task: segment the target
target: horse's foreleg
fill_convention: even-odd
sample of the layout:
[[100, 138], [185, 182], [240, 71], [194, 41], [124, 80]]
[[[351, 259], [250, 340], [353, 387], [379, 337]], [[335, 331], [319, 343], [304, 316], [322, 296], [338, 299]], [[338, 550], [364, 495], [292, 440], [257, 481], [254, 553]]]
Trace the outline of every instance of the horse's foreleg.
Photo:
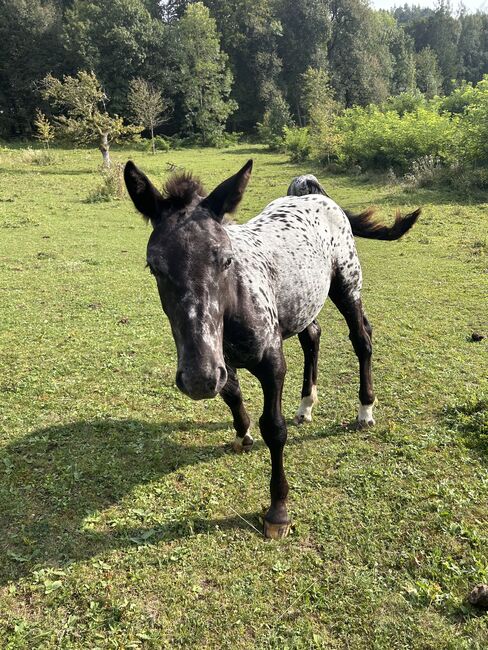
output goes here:
[[271, 459], [271, 477], [270, 486], [271, 504], [265, 516], [264, 527], [264, 533], [266, 537], [279, 538], [286, 536], [289, 532], [290, 524], [286, 504], [288, 492], [288, 487], [283, 464], [283, 450], [287, 437], [287, 429], [281, 408], [282, 391], [286, 370], [286, 366], [282, 349], [267, 352], [258, 367], [252, 369], [253, 374], [259, 379], [263, 390], [264, 400], [263, 413], [259, 421], [261, 434], [270, 451]]
[[374, 426], [373, 407], [375, 400], [371, 369], [372, 345], [372, 328], [364, 313], [360, 298], [355, 300], [346, 292], [331, 290], [330, 296], [336, 306], [343, 315], [349, 327], [349, 336], [359, 361], [360, 373], [360, 381], [359, 398], [360, 402], [357, 419], [358, 427]]
[[305, 330], [298, 334], [299, 339], [304, 355], [304, 367], [302, 393], [301, 394], [302, 398], [301, 403], [294, 419], [294, 423], [298, 425], [304, 422], [311, 422], [312, 418], [312, 409], [317, 400], [317, 383], [318, 359], [321, 330], [320, 326], [317, 321], [313, 321]]
[[253, 438], [250, 433], [250, 419], [244, 406], [239, 383], [235, 369], [231, 368], [230, 366], [226, 366], [228, 375], [227, 381], [220, 394], [226, 404], [231, 410], [233, 417], [233, 424], [236, 431], [236, 436], [232, 444], [233, 449], [238, 453], [245, 451], [250, 451], [254, 442]]

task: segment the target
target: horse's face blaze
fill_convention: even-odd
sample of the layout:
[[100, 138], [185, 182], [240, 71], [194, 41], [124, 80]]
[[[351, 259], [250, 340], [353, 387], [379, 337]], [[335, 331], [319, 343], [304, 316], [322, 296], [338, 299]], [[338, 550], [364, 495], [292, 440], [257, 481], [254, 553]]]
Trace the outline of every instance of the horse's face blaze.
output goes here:
[[230, 291], [229, 282], [232, 259], [232, 248], [225, 229], [202, 209], [196, 208], [194, 213], [185, 217], [179, 216], [177, 220], [168, 219], [153, 231], [149, 240], [147, 252], [147, 262], [157, 281], [158, 290], [163, 308], [170, 322], [177, 350], [178, 362], [176, 382], [181, 391], [195, 399], [213, 397], [218, 394], [225, 384], [227, 376], [223, 354], [223, 322]]

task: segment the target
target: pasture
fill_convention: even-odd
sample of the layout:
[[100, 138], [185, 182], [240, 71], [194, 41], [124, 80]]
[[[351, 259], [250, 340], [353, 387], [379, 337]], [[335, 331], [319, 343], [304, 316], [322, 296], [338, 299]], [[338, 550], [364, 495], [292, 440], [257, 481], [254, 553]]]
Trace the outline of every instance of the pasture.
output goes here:
[[[55, 150], [55, 164], [39, 167], [24, 161], [20, 150], [0, 150], [0, 648], [173, 648], [480, 649], [488, 646], [488, 617], [465, 602], [470, 587], [488, 580], [488, 453], [486, 397], [487, 341], [471, 341], [472, 332], [488, 334], [486, 250], [488, 202], [429, 189], [414, 191], [293, 165], [263, 149], [243, 146], [225, 150], [183, 150], [153, 156], [135, 151], [114, 151], [113, 161], [132, 159], [160, 185], [168, 160], [198, 173], [209, 190], [253, 156], [255, 172], [235, 219], [244, 222], [285, 191], [293, 175], [313, 171], [337, 203], [354, 211], [376, 204], [379, 218], [390, 221], [397, 206], [405, 213], [421, 205], [424, 213], [410, 234], [398, 242], [356, 240], [364, 274], [363, 302], [374, 329], [373, 371], [378, 402], [375, 429], [355, 431], [358, 381], [357, 363], [342, 316], [328, 303], [323, 311], [318, 401], [312, 423], [296, 428], [291, 423], [300, 399], [303, 357], [296, 338], [284, 344], [288, 366], [283, 408], [290, 425], [285, 460], [290, 488], [291, 536], [277, 543], [260, 536], [262, 508], [268, 505], [269, 455], [254, 424], [255, 446], [250, 454], [234, 455], [229, 448], [234, 436], [230, 414], [221, 400], [191, 402], [174, 387], [175, 348], [152, 278], [145, 266], [145, 247], [150, 231], [128, 200], [88, 204], [85, 199], [98, 183], [99, 151]], [[247, 372], [240, 373], [245, 402], [256, 424], [263, 399], [259, 385]]]

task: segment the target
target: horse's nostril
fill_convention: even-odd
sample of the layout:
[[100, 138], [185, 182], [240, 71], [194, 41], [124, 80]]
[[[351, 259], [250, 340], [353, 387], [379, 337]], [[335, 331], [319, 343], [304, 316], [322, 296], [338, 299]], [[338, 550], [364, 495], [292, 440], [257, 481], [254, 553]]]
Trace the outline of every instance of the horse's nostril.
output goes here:
[[219, 370], [219, 377], [218, 386], [224, 386], [227, 380], [227, 372], [225, 367], [224, 366], [220, 366], [218, 370]]
[[184, 392], [184, 388], [183, 373], [182, 371], [177, 371], [176, 376], [176, 384], [179, 389], [179, 390]]
[[202, 374], [194, 372], [191, 368], [186, 370], [177, 370], [175, 380], [179, 390], [184, 393], [195, 399], [202, 399], [205, 397], [212, 397], [221, 391], [227, 380], [227, 372], [225, 366], [218, 366], [212, 372]]

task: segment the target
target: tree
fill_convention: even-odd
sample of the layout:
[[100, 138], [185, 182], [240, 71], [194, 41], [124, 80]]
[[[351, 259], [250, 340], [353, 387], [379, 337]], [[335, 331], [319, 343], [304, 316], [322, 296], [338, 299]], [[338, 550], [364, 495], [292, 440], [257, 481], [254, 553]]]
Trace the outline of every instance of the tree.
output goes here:
[[48, 74], [42, 82], [42, 93], [45, 99], [50, 102], [53, 108], [64, 110], [66, 114], [56, 117], [56, 127], [60, 135], [79, 143], [86, 144], [96, 142], [102, 154], [104, 167], [110, 167], [110, 144], [124, 137], [129, 137], [141, 132], [142, 127], [126, 126], [122, 118], [117, 115], [112, 116], [106, 111], [105, 104], [108, 99], [94, 73], [80, 71], [75, 77], [65, 76], [62, 81]]
[[435, 53], [430, 47], [426, 47], [417, 54], [416, 59], [416, 72], [417, 86], [420, 91], [425, 94], [427, 98], [431, 98], [439, 94], [442, 88], [442, 75], [439, 69], [437, 58]]
[[159, 6], [160, 15], [166, 23], [170, 23], [179, 20], [184, 13], [187, 7], [191, 0], [163, 0], [159, 2], [158, 0], [148, 0], [156, 2]]
[[251, 131], [262, 118], [273, 99], [282, 90], [280, 76], [282, 64], [278, 51], [280, 41], [283, 37], [282, 26], [274, 10], [274, 0], [206, 0], [205, 2], [216, 21], [218, 30], [222, 37], [221, 44], [223, 50], [229, 57], [230, 66], [235, 81], [231, 97], [236, 100], [238, 107], [231, 117], [233, 129]]
[[428, 43], [437, 56], [438, 64], [443, 80], [443, 89], [447, 94], [452, 88], [452, 81], [456, 79], [459, 71], [458, 56], [457, 52], [460, 29], [459, 21], [452, 16], [449, 0], [439, 0], [439, 4], [429, 22], [429, 43]]
[[339, 139], [335, 125], [335, 121], [340, 109], [340, 105], [334, 98], [334, 93], [329, 81], [328, 76], [324, 70], [308, 68], [301, 78], [303, 111], [309, 128], [311, 143], [311, 151], [312, 157], [322, 162], [330, 162], [331, 157], [335, 154], [339, 143]]
[[155, 155], [154, 129], [164, 123], [167, 119], [167, 113], [169, 109], [169, 105], [164, 101], [160, 92], [153, 87], [146, 81], [140, 78], [136, 78], [130, 82], [128, 102], [133, 116], [139, 124], [150, 130], [152, 151]]
[[340, 106], [334, 98], [334, 93], [330, 83], [328, 74], [322, 69], [317, 69], [310, 67], [301, 75], [300, 82], [302, 93], [301, 108], [306, 124], [311, 126], [313, 130], [319, 115], [326, 115], [330, 117], [338, 112]]
[[461, 29], [458, 44], [459, 69], [458, 78], [463, 79], [467, 81], [476, 82], [482, 78], [484, 74], [488, 73], [488, 16], [485, 14], [467, 14], [462, 12], [459, 19]]
[[412, 7], [408, 19], [405, 13], [402, 19], [406, 19], [405, 26], [406, 32], [412, 37], [415, 43], [415, 48], [418, 54], [428, 47], [436, 56], [437, 63], [436, 72], [440, 71], [442, 78], [442, 85], [445, 92], [449, 92], [452, 87], [452, 80], [457, 78], [459, 71], [458, 45], [460, 29], [460, 22], [452, 16], [451, 6], [448, 0], [439, 0], [438, 5], [435, 10], [420, 9], [419, 7]]
[[34, 137], [41, 142], [46, 149], [49, 149], [50, 144], [54, 139], [55, 135], [54, 128], [51, 124], [46, 116], [38, 108], [34, 122], [35, 132]]
[[257, 123], [257, 128], [261, 141], [267, 144], [271, 150], [278, 150], [283, 144], [283, 137], [285, 132], [285, 128], [293, 125], [293, 120], [291, 116], [289, 106], [279, 91], [272, 97], [264, 114], [262, 123]]
[[60, 38], [61, 14], [54, 0], [0, 0], [0, 129], [6, 136], [30, 134], [36, 107], [39, 101], [34, 84], [50, 70], [58, 71], [63, 61]]
[[233, 78], [227, 66], [228, 57], [220, 48], [220, 42], [215, 21], [210, 15], [208, 8], [199, 2], [188, 6], [183, 16], [175, 26], [177, 42], [180, 54], [179, 73], [179, 87], [181, 94], [181, 103], [185, 118], [185, 125], [188, 132], [200, 134], [203, 145], [215, 143], [223, 133], [227, 118], [237, 107], [236, 101], [229, 99]]
[[321, 69], [325, 70], [327, 65], [327, 45], [330, 35], [330, 20], [328, 3], [323, 0], [275, 0], [276, 16], [282, 26], [282, 36], [279, 41], [279, 47], [278, 51], [283, 64], [282, 82], [285, 88], [288, 102], [294, 113], [300, 125], [304, 125], [304, 117], [301, 113], [301, 101], [302, 95], [301, 76], [308, 68]]
[[94, 71], [110, 98], [113, 110], [121, 115], [129, 115], [127, 100], [130, 80], [139, 77], [148, 79], [158, 87], [163, 87], [159, 71], [165, 71], [164, 57], [165, 53], [165, 27], [162, 21], [150, 14], [144, 0], [74, 0], [71, 8], [66, 10], [63, 31], [63, 39], [65, 47], [65, 55], [73, 70], [81, 69]]
[[393, 60], [388, 47], [388, 40], [385, 34], [389, 26], [385, 18], [378, 12], [371, 11], [365, 0], [330, 0], [332, 35], [328, 45], [328, 55], [332, 85], [338, 99], [347, 106], [357, 104], [362, 105], [385, 100], [390, 93], [390, 85], [393, 72]]
[[393, 59], [393, 72], [390, 87], [390, 93], [395, 95], [407, 92], [413, 92], [415, 89], [415, 54], [413, 40], [408, 36], [400, 25], [390, 17], [390, 24], [391, 28], [389, 36], [389, 50]]
[[460, 122], [459, 144], [458, 148], [460, 156], [475, 166], [483, 165], [488, 166], [488, 75], [485, 75], [483, 79], [474, 87], [466, 87], [465, 92], [469, 98], [469, 102], [464, 109], [464, 113]]

